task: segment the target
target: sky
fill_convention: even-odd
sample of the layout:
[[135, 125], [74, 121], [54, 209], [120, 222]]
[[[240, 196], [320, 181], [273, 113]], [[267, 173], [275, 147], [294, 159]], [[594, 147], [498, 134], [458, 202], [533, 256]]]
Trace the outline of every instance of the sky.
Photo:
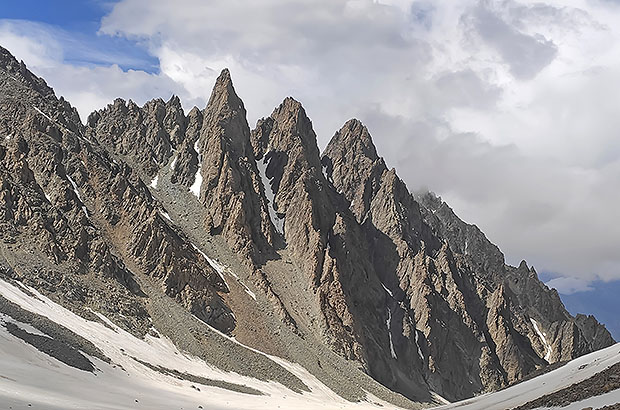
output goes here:
[[620, 0], [320, 0], [195, 0], [45, 1], [23, 0], [4, 3], [0, 13], [0, 42], [76, 107], [84, 122], [90, 113], [121, 97], [142, 104], [151, 98], [180, 96], [185, 110], [205, 106], [220, 69], [229, 67], [238, 93], [244, 101], [251, 127], [289, 95], [301, 101], [313, 122], [321, 149], [348, 118], [356, 117], [367, 125], [380, 152], [412, 190], [430, 189], [440, 195], [462, 219], [478, 225], [504, 252], [509, 263], [518, 264], [522, 258], [535, 267], [547, 284], [558, 289], [570, 310], [594, 313], [613, 328], [616, 338], [620, 338], [620, 325], [615, 317], [619, 307], [610, 289], [620, 289], [620, 189]]

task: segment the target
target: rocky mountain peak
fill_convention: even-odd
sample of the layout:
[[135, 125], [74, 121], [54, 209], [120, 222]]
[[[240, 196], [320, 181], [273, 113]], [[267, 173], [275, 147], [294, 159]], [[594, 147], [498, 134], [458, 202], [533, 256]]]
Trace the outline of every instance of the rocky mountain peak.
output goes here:
[[182, 109], [182, 106], [180, 98], [176, 95], [173, 94], [170, 98], [166, 103], [166, 106], [170, 107], [174, 107], [176, 109]]
[[[383, 159], [379, 157], [368, 129], [358, 119], [350, 119], [334, 135], [328, 144], [323, 154], [321, 162], [327, 177], [348, 200], [354, 203], [353, 209], [358, 219], [362, 220], [370, 204], [368, 200], [374, 191], [379, 187], [379, 180], [387, 170]], [[395, 173], [390, 180], [395, 182]], [[358, 188], [364, 187], [363, 191]]]
[[194, 182], [200, 189], [195, 191], [206, 210], [207, 217], [205, 223], [208, 230], [213, 233], [222, 233], [230, 242], [233, 249], [242, 251], [254, 259], [261, 253], [268, 253], [274, 238], [273, 227], [267, 214], [264, 195], [260, 188], [260, 182], [250, 138], [250, 132], [243, 103], [235, 91], [229, 71], [225, 68], [217, 79], [207, 106], [203, 112], [202, 125], [199, 138], [193, 147], [197, 152], [199, 165]]
[[[413, 400], [429, 402], [434, 391], [451, 401], [506, 386], [545, 364], [565, 360], [614, 342], [608, 332], [591, 316], [572, 317], [563, 307], [557, 293], [544, 285], [524, 260], [517, 268], [506, 264], [502, 252], [474, 225], [463, 222], [444, 201], [430, 192], [413, 196], [394, 169], [388, 169], [376, 149], [368, 129], [357, 119], [349, 120], [336, 132], [321, 159], [312, 123], [300, 102], [288, 97], [250, 132], [243, 104], [226, 69], [220, 73], [204, 111], [195, 107], [185, 116], [179, 97], [153, 99], [142, 106], [119, 99], [91, 115], [84, 129], [67, 102], [37, 87], [37, 78], [12, 59], [0, 73], [0, 129], [0, 191], [0, 271], [16, 266], [13, 276], [77, 309], [103, 311], [142, 337], [153, 326], [196, 354], [208, 353], [200, 341], [217, 350], [216, 366], [229, 357], [204, 323], [235, 336], [241, 342], [302, 364], [313, 374], [338, 386], [341, 379], [357, 378], [340, 391], [380, 384]], [[252, 368], [263, 379], [272, 375]], [[251, 368], [253, 361], [235, 367]]]
[[0, 46], [0, 68], [10, 75], [13, 80], [22, 81], [27, 85], [33, 88], [36, 92], [45, 97], [50, 98], [54, 98], [55, 96], [54, 92], [43, 79], [38, 77], [28, 70], [24, 62], [23, 61], [19, 61], [6, 49]]
[[237, 94], [234, 88], [231, 76], [229, 70], [225, 67], [216, 80], [216, 81], [209, 100], [205, 112], [214, 111], [227, 111], [242, 112], [245, 117], [245, 109], [242, 101]]
[[228, 144], [228, 149], [232, 149], [236, 151], [235, 155], [245, 155], [246, 148], [250, 146], [249, 141], [250, 132], [246, 117], [246, 111], [242, 101], [235, 91], [230, 73], [228, 69], [224, 69], [217, 79], [206, 107], [203, 112], [204, 117], [198, 149], [209, 148], [203, 144], [209, 144], [210, 140], [217, 139], [222, 139], [221, 143]]
[[335, 134], [326, 148], [326, 152], [335, 150], [336, 146], [342, 149], [349, 151], [351, 156], [360, 158], [360, 156], [368, 159], [373, 162], [379, 159], [376, 149], [371, 136], [366, 126], [358, 119], [351, 119], [345, 123], [339, 131]]
[[267, 140], [267, 146], [274, 151], [286, 152], [290, 152], [289, 159], [289, 163], [300, 161], [306, 164], [306, 166], [311, 168], [320, 169], [319, 153], [316, 135], [313, 129], [312, 123], [301, 103], [291, 97], [286, 97], [282, 103], [274, 110], [270, 117], [273, 122], [273, 126]]

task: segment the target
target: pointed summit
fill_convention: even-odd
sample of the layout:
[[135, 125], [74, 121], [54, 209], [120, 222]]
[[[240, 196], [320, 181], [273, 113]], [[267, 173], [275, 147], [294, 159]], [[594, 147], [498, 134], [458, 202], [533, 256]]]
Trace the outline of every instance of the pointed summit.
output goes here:
[[227, 93], [236, 95], [233, 84], [230, 72], [228, 68], [224, 68], [221, 72], [217, 79], [214, 87], [214, 91], [217, 90], [226, 90]]
[[246, 117], [246, 111], [242, 101], [235, 91], [229, 70], [226, 67], [217, 78], [208, 103], [204, 111], [204, 120], [198, 147], [200, 152], [204, 151], [205, 145], [207, 146], [212, 143], [220, 144], [226, 141], [230, 143], [232, 148], [238, 155], [245, 156], [246, 152], [246, 148], [249, 144], [249, 136], [250, 132]]
[[[351, 119], [344, 124], [340, 130], [335, 133], [325, 150], [323, 154], [321, 162], [327, 177], [339, 191], [344, 193], [347, 200], [352, 201], [357, 195], [360, 199], [357, 203], [356, 216], [362, 220], [369, 204], [368, 199], [372, 191], [358, 190], [366, 184], [361, 181], [378, 181], [387, 170], [384, 161], [378, 155], [368, 129], [358, 119]], [[370, 183], [369, 187], [379, 187], [378, 182]]]
[[176, 108], [177, 107], [182, 107], [182, 105], [180, 99], [177, 95], [173, 94], [170, 98], [166, 103], [166, 106], [172, 106]]
[[291, 112], [299, 113], [304, 110], [304, 114], [305, 116], [305, 111], [301, 103], [295, 99], [291, 96], [287, 96], [276, 110], [276, 111], [280, 110], [285, 109]]
[[219, 76], [217, 81], [219, 81], [232, 82], [230, 72], [228, 68], [223, 68]]
[[369, 159], [374, 162], [379, 158], [371, 136], [366, 126], [359, 120], [354, 118], [347, 121], [339, 131], [334, 135], [327, 148], [326, 151], [333, 151], [337, 146], [341, 148], [347, 148], [353, 155], [357, 156], [361, 155]]
[[306, 163], [309, 168], [315, 168], [320, 171], [320, 161], [316, 135], [313, 129], [313, 125], [301, 103], [291, 97], [286, 97], [280, 105], [270, 114], [274, 124], [267, 141], [267, 145], [273, 149], [278, 151], [287, 152], [293, 151], [295, 155], [289, 157], [289, 163], [300, 161]]
[[224, 69], [216, 81], [209, 101], [205, 109], [199, 138], [194, 148], [198, 156], [199, 167], [194, 180], [195, 189], [191, 191], [196, 193], [206, 210], [205, 225], [208, 231], [214, 234], [222, 234], [230, 244], [233, 249], [254, 258], [261, 253], [268, 253], [272, 242], [273, 228], [270, 223], [264, 199], [256, 188], [259, 184], [254, 155], [250, 141], [250, 132], [243, 103], [234, 89], [229, 70]]
[[219, 110], [225, 109], [227, 108], [233, 111], [243, 111], [243, 115], [245, 116], [245, 109], [242, 101], [237, 94], [234, 88], [232, 79], [229, 70], [226, 68], [222, 70], [216, 81], [210, 97], [206, 110], [212, 109]]

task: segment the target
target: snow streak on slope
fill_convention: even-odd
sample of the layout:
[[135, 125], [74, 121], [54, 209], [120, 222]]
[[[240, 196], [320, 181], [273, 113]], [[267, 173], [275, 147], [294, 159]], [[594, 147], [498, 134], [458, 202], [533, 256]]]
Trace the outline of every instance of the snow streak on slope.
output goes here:
[[[586, 399], [578, 402], [572, 403], [570, 405], [560, 408], [563, 410], [574, 410], [595, 409], [599, 409], [609, 405], [614, 404], [620, 403], [620, 388], [619, 390], [615, 390], [608, 393]], [[536, 410], [543, 410], [543, 407]]]
[[[89, 356], [98, 369], [95, 374], [81, 371], [65, 365], [9, 334], [4, 327], [0, 327], [0, 402], [4, 405], [32, 403], [34, 408], [48, 410], [71, 409], [122, 409], [138, 407], [156, 410], [162, 409], [198, 408], [199, 405], [206, 409], [306, 409], [311, 408], [334, 409], [348, 409], [395, 408], [371, 395], [364, 402], [354, 403], [342, 399], [302, 367], [279, 358], [263, 354], [301, 379], [312, 392], [298, 394], [276, 382], [260, 380], [221, 370], [197, 358], [181, 352], [165, 337], [146, 336], [143, 340], [136, 338], [100, 315], [108, 325], [87, 320], [60, 306], [31, 288], [27, 288], [33, 297], [16, 287], [0, 279], [0, 294], [24, 309], [44, 316], [89, 340], [113, 361], [111, 365]], [[153, 365], [185, 373], [244, 386], [257, 390], [264, 395], [257, 396], [183, 380], [152, 370]]]
[[197, 140], [194, 145], [194, 149], [198, 155], [198, 168], [194, 178], [194, 182], [190, 188], [190, 191], [198, 198], [200, 198], [200, 191], [202, 183], [203, 177], [202, 179], [201, 168], [202, 160], [199, 147], [199, 140]]
[[222, 280], [223, 280], [227, 287], [228, 287], [226, 280], [223, 275], [224, 271], [225, 271], [225, 267], [218, 262], [216, 260], [212, 259], [207, 255], [198, 247], [193, 243], [191, 243], [192, 247], [201, 255], [218, 274]]
[[164, 210], [159, 210], [160, 215], [162, 216], [170, 222], [173, 223], [173, 222], [169, 214]]
[[533, 324], [534, 328], [542, 342], [545, 347], [546, 352], [544, 358], [548, 363], [552, 353], [552, 347], [548, 342], [546, 338], [546, 334], [540, 330], [539, 325], [538, 327], [538, 322], [532, 318], [530, 318], [532, 324]]
[[256, 160], [257, 167], [260, 175], [268, 205], [268, 212], [273, 225], [280, 234], [284, 236], [284, 218], [279, 217], [275, 209], [275, 193], [273, 192], [272, 181], [273, 178], [269, 179], [266, 175], [266, 171], [270, 161], [267, 158], [270, 151], [267, 151], [261, 160]]
[[87, 209], [80, 195], [77, 185], [73, 179], [71, 178], [69, 174], [66, 175], [68, 180], [72, 186], [74, 192], [79, 201], [82, 203], [82, 209], [86, 217], [89, 218], [88, 210]]
[[[488, 409], [501, 409], [514, 408], [545, 395], [562, 389], [571, 385], [587, 379], [620, 361], [620, 342], [607, 348], [594, 352], [571, 361], [562, 367], [532, 379], [523, 382], [498, 392], [490, 393], [442, 407], [441, 409], [477, 410]], [[611, 393], [607, 397], [610, 401], [604, 404], [613, 404], [619, 401], [614, 398], [619, 396]], [[581, 409], [585, 407], [573, 407]]]
[[157, 187], [159, 174], [158, 176], [157, 174], [151, 182], [149, 186], [154, 189], [158, 188]]
[[228, 284], [222, 274], [226, 273], [233, 277], [244, 289], [244, 290], [252, 299], [256, 300], [256, 294], [249, 289], [241, 280], [238, 275], [233, 272], [229, 267], [223, 265], [216, 260], [211, 258], [207, 255], [200, 249], [196, 245], [192, 243], [192, 247], [204, 257], [213, 269], [217, 271], [217, 272], [228, 287]]
[[53, 121], [52, 118], [40, 110], [38, 107], [34, 106], [33, 107], [38, 113], [42, 115], [50, 121]]
[[413, 331], [415, 331], [415, 341], [417, 348], [418, 355], [420, 358], [423, 363], [424, 361], [424, 355], [423, 355], [419, 341], [419, 335], [420, 331], [417, 328]]
[[394, 296], [392, 292], [381, 282], [381, 284], [384, 289], [389, 296], [393, 298]]
[[392, 317], [390, 308], [388, 306], [387, 311], [388, 316], [386, 321], [386, 325], [388, 332], [390, 351], [392, 358], [397, 359], [397, 356], [395, 352], [393, 342], [391, 328], [391, 321]]

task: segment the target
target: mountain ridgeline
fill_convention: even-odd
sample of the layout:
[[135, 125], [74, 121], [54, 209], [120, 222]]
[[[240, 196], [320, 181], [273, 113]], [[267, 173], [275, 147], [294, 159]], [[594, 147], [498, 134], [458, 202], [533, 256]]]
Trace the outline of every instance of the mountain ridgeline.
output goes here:
[[301, 391], [305, 388], [282, 367], [268, 367], [258, 358], [238, 359], [224, 352], [226, 346], [207, 337], [207, 325], [259, 350], [300, 364], [342, 397], [358, 401], [368, 392], [402, 406], [437, 402], [439, 396], [451, 401], [502, 388], [550, 364], [569, 360], [615, 343], [608, 331], [591, 316], [570, 316], [555, 290], [546, 287], [524, 260], [518, 267], [507, 265], [500, 250], [475, 226], [462, 222], [448, 205], [432, 193], [413, 193], [377, 153], [368, 129], [357, 119], [347, 121], [320, 154], [311, 122], [300, 102], [288, 97], [251, 130], [242, 101], [236, 93], [228, 70], [221, 71], [205, 109], [194, 108], [186, 115], [178, 98], [149, 100], [143, 107], [118, 99], [81, 122], [75, 109], [4, 49], [0, 52], [0, 277], [29, 285], [87, 319], [98, 311], [140, 338], [155, 328], [186, 352], [206, 358], [222, 369], [273, 380]]

